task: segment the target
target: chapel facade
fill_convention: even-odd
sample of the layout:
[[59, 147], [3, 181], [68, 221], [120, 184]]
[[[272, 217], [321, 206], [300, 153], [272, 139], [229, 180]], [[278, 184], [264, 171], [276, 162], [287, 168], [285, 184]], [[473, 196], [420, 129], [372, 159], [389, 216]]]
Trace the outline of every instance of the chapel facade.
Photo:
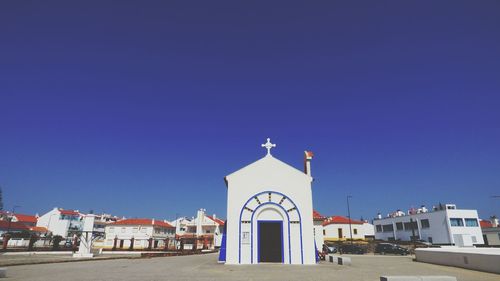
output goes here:
[[262, 145], [267, 149], [267, 153], [264, 157], [249, 165], [225, 177], [228, 192], [227, 205], [226, 246], [225, 260], [226, 264], [247, 264], [270, 263], [299, 264], [316, 264], [316, 250], [313, 232], [313, 210], [311, 185], [313, 180], [310, 169], [311, 152], [305, 152], [304, 172], [299, 170], [277, 159], [271, 155], [271, 148], [276, 146], [267, 139], [267, 143]]

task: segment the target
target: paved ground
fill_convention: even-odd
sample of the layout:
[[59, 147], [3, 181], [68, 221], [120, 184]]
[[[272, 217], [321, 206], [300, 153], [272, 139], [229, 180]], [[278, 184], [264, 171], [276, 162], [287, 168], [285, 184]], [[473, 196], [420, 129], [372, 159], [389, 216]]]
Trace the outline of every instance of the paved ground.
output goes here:
[[[64, 254], [37, 254], [33, 255], [0, 255], [0, 267], [3, 267], [17, 265], [35, 264], [44, 263], [67, 262], [74, 262], [76, 258], [73, 258], [71, 254], [62, 255]], [[93, 260], [98, 259], [102, 260], [107, 259], [112, 259], [135, 258], [140, 258], [140, 254], [134, 256], [132, 255], [118, 255], [101, 255], [93, 259], [83, 258], [77, 260]]]
[[131, 259], [109, 260], [15, 266], [8, 267], [7, 274], [10, 280], [53, 280], [62, 281], [69, 280], [73, 281], [90, 280], [139, 280], [143, 281], [156, 280], [199, 280], [203, 281], [214, 280], [302, 280], [325, 280], [334, 281], [338, 280], [367, 281], [377, 281], [381, 275], [445, 275], [456, 276], [459, 281], [500, 281], [500, 275], [443, 266], [414, 262], [411, 257], [389, 256], [352, 256], [353, 266], [341, 266], [325, 262], [318, 265], [304, 266], [265, 264], [267, 265], [227, 265], [217, 264], [217, 254], [207, 254], [205, 255], [170, 257], [143, 259]]

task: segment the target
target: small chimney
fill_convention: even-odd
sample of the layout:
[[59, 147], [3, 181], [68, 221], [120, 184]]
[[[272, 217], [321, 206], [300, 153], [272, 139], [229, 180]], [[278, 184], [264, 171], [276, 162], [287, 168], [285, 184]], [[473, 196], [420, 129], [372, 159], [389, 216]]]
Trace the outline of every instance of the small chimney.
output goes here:
[[216, 218], [216, 214], [214, 212], [213, 217], [214, 221]]
[[313, 152], [309, 151], [304, 151], [305, 155], [304, 160], [304, 171], [308, 176], [312, 176], [311, 173], [311, 163], [310, 163], [314, 155], [313, 156]]
[[154, 217], [152, 220], [152, 225], [154, 225], [155, 221]]
[[499, 227], [499, 219], [495, 216], [491, 216], [491, 218], [490, 219], [493, 227]]

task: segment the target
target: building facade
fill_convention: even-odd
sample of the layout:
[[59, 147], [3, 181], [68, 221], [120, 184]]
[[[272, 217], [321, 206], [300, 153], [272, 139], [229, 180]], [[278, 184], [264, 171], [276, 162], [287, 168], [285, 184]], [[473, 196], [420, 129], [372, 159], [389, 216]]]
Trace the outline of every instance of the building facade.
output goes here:
[[67, 210], [57, 207], [43, 215], [39, 217], [37, 221], [36, 226], [41, 227], [45, 227], [53, 236], [58, 235], [62, 236], [63, 238], [70, 239], [75, 235], [80, 233], [83, 227], [82, 216], [78, 210]]
[[[223, 228], [225, 223], [214, 214], [212, 216], [206, 215], [206, 209], [199, 209], [197, 212], [197, 216], [190, 219], [185, 217], [178, 218], [169, 223], [174, 226], [176, 230], [176, 240], [179, 241], [184, 238], [189, 238], [191, 242], [189, 248], [198, 247], [192, 244], [193, 241], [204, 241], [201, 243], [205, 249], [212, 249], [219, 248], [221, 245]], [[177, 247], [179, 248], [180, 244], [178, 243]]]
[[375, 234], [374, 227], [375, 226], [365, 221], [351, 220], [349, 224], [349, 218], [341, 216], [333, 216], [326, 219], [322, 224], [323, 228], [324, 241], [343, 241], [352, 239], [353, 240], [362, 240], [374, 238]]
[[259, 160], [225, 177], [228, 197], [227, 196], [226, 256], [219, 259], [224, 261], [228, 264], [256, 264], [264, 262], [272, 262], [290, 264], [316, 264], [315, 244], [313, 232], [312, 180], [310, 169], [310, 162], [313, 153], [305, 152], [305, 171], [303, 172], [273, 157], [269, 151], [274, 145], [269, 140], [263, 145], [268, 151], [267, 155]]
[[169, 249], [170, 245], [173, 245], [173, 240], [175, 237], [175, 227], [171, 225], [166, 221], [151, 219], [124, 219], [105, 225], [105, 244], [104, 248], [120, 250], [149, 249]]
[[492, 216], [490, 220], [482, 220], [481, 219], [480, 224], [483, 234], [483, 236], [484, 244], [488, 246], [495, 247], [500, 247], [500, 227], [498, 218], [496, 216]]
[[323, 223], [327, 218], [319, 213], [318, 211], [314, 210], [313, 211], [313, 233], [315, 241], [315, 246], [317, 250], [321, 251], [322, 249], [322, 245], [324, 244], [324, 240]]
[[455, 204], [446, 204], [439, 207], [434, 207], [432, 211], [427, 211], [414, 213], [410, 211], [406, 214], [402, 212], [387, 218], [378, 218], [374, 220], [375, 230], [375, 238], [383, 240], [401, 240], [405, 241], [418, 240], [424, 240], [433, 244], [442, 245], [470, 246], [484, 243], [478, 216], [477, 210], [465, 210], [457, 209]]

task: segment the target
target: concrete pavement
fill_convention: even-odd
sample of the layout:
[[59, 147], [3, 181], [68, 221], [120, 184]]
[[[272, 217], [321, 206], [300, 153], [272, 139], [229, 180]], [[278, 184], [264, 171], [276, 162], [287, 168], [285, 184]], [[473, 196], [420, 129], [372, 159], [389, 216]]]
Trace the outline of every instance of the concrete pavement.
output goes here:
[[74, 281], [93, 280], [200, 280], [204, 281], [213, 280], [302, 280], [323, 280], [334, 281], [338, 280], [367, 281], [378, 281], [380, 276], [385, 275], [447, 275], [454, 276], [461, 281], [496, 281], [500, 279], [500, 275], [450, 267], [414, 262], [411, 257], [366, 255], [362, 256], [349, 255], [352, 259], [352, 266], [341, 266], [326, 262], [317, 265], [305, 266], [272, 264], [256, 265], [229, 265], [217, 264], [217, 254], [208, 254], [204, 255], [186, 256], [141, 259], [109, 260], [63, 263], [14, 266], [8, 268], [7, 274], [10, 280], [56, 280], [61, 281], [70, 280]]

